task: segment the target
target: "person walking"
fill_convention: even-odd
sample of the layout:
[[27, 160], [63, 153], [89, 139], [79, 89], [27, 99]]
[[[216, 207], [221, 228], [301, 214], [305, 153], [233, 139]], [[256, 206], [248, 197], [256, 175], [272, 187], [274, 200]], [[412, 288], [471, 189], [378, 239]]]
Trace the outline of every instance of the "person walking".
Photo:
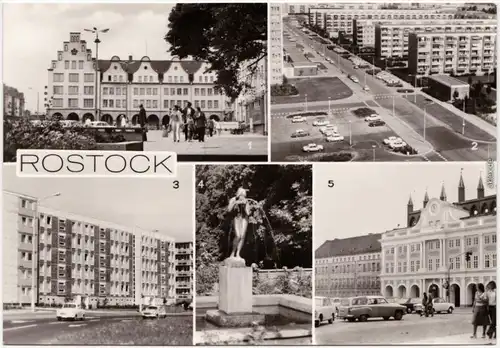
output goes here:
[[491, 323], [487, 332], [489, 339], [496, 338], [496, 285], [495, 281], [490, 281], [487, 285], [487, 289], [486, 296], [488, 300], [488, 310]]
[[420, 314], [421, 318], [424, 314], [427, 316], [428, 316], [427, 311], [427, 306], [428, 298], [426, 293], [424, 291], [423, 295], [422, 304], [422, 312]]
[[173, 134], [173, 138], [174, 142], [180, 142], [180, 131], [182, 123], [182, 113], [179, 106], [175, 106], [173, 112], [171, 113], [170, 124]]
[[426, 316], [427, 318], [430, 314], [432, 318], [434, 315], [433, 301], [434, 297], [432, 293], [430, 293], [428, 294], [427, 307]]
[[486, 331], [487, 327], [490, 323], [489, 318], [487, 306], [488, 306], [488, 301], [484, 286], [481, 282], [477, 286], [477, 290], [474, 297], [473, 308], [473, 315], [472, 319], [473, 331], [471, 338], [476, 338], [478, 325], [483, 327], [482, 339], [486, 337]]
[[[182, 111], [183, 117], [184, 131], [185, 137], [185, 141], [191, 141], [193, 136], [193, 122], [192, 120], [194, 116], [194, 110], [192, 106], [191, 102], [188, 102], [186, 108]], [[179, 109], [180, 111], [180, 106]]]
[[210, 119], [208, 120], [208, 124], [209, 136], [212, 137], [213, 137], [214, 127], [214, 122], [216, 122], [212, 119]]
[[215, 125], [214, 123], [214, 125], [215, 129], [219, 136], [221, 135], [222, 128], [220, 122], [218, 120], [214, 120]]
[[141, 103], [139, 113], [139, 122], [141, 129], [142, 127], [143, 137], [142, 135], [143, 142], [147, 141], [147, 130], [145, 126], [146, 124], [146, 111]]
[[201, 109], [199, 106], [195, 108], [197, 109], [196, 113], [196, 126], [198, 138], [199, 143], [200, 142], [204, 142], [205, 130], [207, 121], [206, 118], [205, 114]]

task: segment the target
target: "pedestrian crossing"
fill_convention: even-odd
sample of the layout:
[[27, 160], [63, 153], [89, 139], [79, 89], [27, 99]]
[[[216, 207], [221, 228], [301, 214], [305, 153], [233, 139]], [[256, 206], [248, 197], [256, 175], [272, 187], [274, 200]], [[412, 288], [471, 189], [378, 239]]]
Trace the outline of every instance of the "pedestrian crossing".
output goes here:
[[[288, 113], [290, 112], [275, 113], [271, 112], [272, 118], [289, 118], [293, 116], [300, 116], [304, 114], [309, 113], [318, 112], [318, 113], [322, 112], [328, 114], [329, 110], [327, 109], [321, 109], [319, 110], [314, 110], [306, 112], [304, 111], [300, 112], [296, 112]], [[330, 113], [334, 114], [335, 113], [342, 113], [350, 110], [350, 108], [337, 108], [335, 109], [331, 109], [330, 108]], [[311, 117], [316, 117], [314, 116], [308, 116]], [[322, 115], [317, 115], [320, 116]]]

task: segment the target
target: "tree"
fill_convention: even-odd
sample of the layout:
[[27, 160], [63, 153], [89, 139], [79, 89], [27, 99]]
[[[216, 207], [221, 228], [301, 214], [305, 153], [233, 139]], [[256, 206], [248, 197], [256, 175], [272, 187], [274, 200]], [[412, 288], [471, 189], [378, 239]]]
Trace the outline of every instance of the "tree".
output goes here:
[[[199, 61], [207, 61], [210, 66], [207, 71], [216, 72], [217, 78], [215, 82], [217, 90], [223, 91], [227, 96], [233, 100], [250, 87], [249, 79], [257, 73], [259, 64], [267, 55], [267, 3], [250, 3], [244, 4], [232, 3], [228, 4], [208, 3], [185, 3], [175, 5], [169, 16], [169, 30], [164, 39], [170, 44], [169, 52], [180, 59], [184, 59], [190, 56]], [[240, 75], [245, 70], [249, 72], [244, 80]]]

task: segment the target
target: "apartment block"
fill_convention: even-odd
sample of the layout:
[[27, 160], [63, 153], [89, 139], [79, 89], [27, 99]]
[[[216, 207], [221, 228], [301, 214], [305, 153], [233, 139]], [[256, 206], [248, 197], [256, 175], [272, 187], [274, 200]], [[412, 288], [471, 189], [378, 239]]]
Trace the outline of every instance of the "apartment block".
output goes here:
[[451, 12], [440, 12], [434, 9], [381, 9], [375, 4], [365, 4], [362, 8], [354, 9], [314, 8], [309, 9], [309, 24], [313, 25], [317, 25], [323, 28], [329, 32], [331, 37], [338, 37], [338, 33], [341, 31], [348, 35], [353, 35], [354, 31], [353, 20], [371, 20], [375, 22], [382, 21], [405, 20], [412, 20], [431, 19], [435, 20], [442, 19], [453, 19], [455, 15]]
[[283, 10], [284, 4], [271, 4], [270, 7], [269, 17], [270, 33], [270, 61], [271, 85], [282, 84], [283, 80], [283, 65], [284, 61], [283, 54]]
[[441, 31], [441, 32], [409, 33], [408, 69], [410, 74], [415, 75], [448, 74], [455, 74], [459, 75], [469, 73], [473, 73], [480, 75], [493, 71], [496, 63], [495, 45], [496, 39], [496, 33], [488, 32], [450, 32]]
[[[36, 277], [37, 302], [46, 304], [61, 303], [68, 299], [80, 299], [87, 305], [131, 305], [144, 303], [146, 298], [150, 303], [174, 302], [175, 296], [174, 240], [168, 236], [134, 227], [128, 227], [67, 212], [56, 211], [42, 206], [38, 207], [39, 230], [37, 239], [33, 240], [34, 222], [37, 199], [13, 192], [3, 191], [4, 206], [3, 233], [4, 231], [3, 262], [4, 286], [3, 295], [4, 303], [31, 303], [32, 277]], [[33, 254], [33, 242], [37, 247]], [[31, 264], [34, 257], [35, 267]]]
[[[383, 58], [396, 57], [408, 58], [408, 38], [410, 33], [429, 33], [438, 32], [453, 33], [457, 32], [478, 33], [496, 33], [497, 28], [497, 24], [495, 20], [472, 20], [455, 19], [451, 20], [442, 20], [392, 21], [378, 22], [375, 26], [375, 47], [376, 55]], [[365, 31], [359, 30], [362, 36]], [[363, 37], [360, 41], [364, 42]]]
[[193, 248], [193, 242], [177, 242], [175, 245], [175, 296], [176, 300], [189, 300], [193, 298], [193, 279], [194, 271]]

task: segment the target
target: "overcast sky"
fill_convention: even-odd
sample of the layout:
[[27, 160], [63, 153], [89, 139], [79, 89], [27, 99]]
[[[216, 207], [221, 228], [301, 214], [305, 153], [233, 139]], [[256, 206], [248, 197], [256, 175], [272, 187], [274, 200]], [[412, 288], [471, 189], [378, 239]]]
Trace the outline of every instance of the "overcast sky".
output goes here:
[[[72, 213], [131, 227], [136, 226], [150, 231], [154, 230], [174, 238], [178, 242], [193, 241], [193, 170], [191, 165], [179, 165], [177, 178], [170, 179], [108, 178], [20, 178], [16, 176], [15, 165], [3, 165], [3, 189], [36, 197], [44, 197], [58, 192], [62, 195], [45, 200], [41, 205], [53, 209]], [[179, 189], [172, 189], [174, 180], [179, 180]]]
[[[461, 163], [454, 162], [421, 164], [409, 163], [395, 163], [373, 164], [369, 163], [329, 164], [315, 164], [314, 171], [314, 210], [314, 248], [318, 248], [323, 242], [337, 238], [345, 238], [373, 233], [382, 233], [397, 227], [406, 227], [406, 215], [408, 199], [411, 193], [415, 210], [422, 208], [424, 195], [427, 187], [430, 199], [439, 198], [443, 181], [449, 202], [456, 202], [458, 198], [458, 184], [462, 167], [466, 199], [472, 199], [477, 197], [477, 186], [480, 173], [482, 171], [485, 195], [494, 194], [495, 190], [487, 187], [486, 180], [486, 165], [481, 162], [473, 162]], [[328, 188], [328, 180], [334, 180], [335, 187]]]
[[147, 55], [152, 59], [169, 59], [168, 46], [163, 38], [167, 32], [168, 16], [174, 4], [149, 4], [145, 3], [135, 4], [87, 4], [77, 3], [55, 4], [24, 4], [11, 3], [3, 5], [3, 82], [25, 93], [26, 108], [36, 112], [37, 92], [40, 92], [40, 111], [43, 111], [43, 99], [44, 87], [47, 83], [48, 75], [47, 69], [50, 67], [51, 61], [57, 59], [57, 51], [63, 49], [63, 41], [69, 41], [69, 32], [82, 32], [82, 39], [86, 40], [95, 58], [95, 47], [93, 34], [84, 32], [83, 28], [110, 28], [109, 32], [100, 36], [99, 59], [110, 59], [114, 54], [125, 60], [130, 54], [137, 60]]

